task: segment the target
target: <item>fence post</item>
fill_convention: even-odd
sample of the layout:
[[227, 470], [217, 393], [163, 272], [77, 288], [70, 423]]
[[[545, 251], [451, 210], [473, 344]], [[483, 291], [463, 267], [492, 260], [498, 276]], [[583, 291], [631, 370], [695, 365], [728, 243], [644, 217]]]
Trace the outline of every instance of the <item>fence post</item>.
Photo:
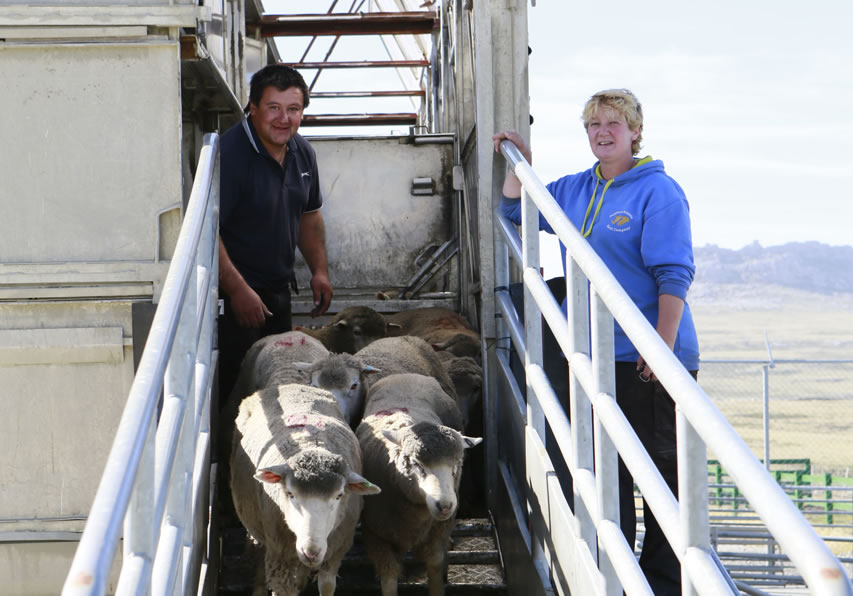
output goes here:
[[824, 486], [826, 487], [825, 494], [825, 510], [827, 513], [824, 521], [828, 524], [833, 524], [833, 516], [831, 512], [833, 511], [832, 492], [830, 488], [832, 481], [832, 475], [827, 472], [824, 476]]
[[769, 424], [770, 419], [769, 406], [769, 371], [770, 365], [764, 365], [762, 369], [763, 412], [763, 437], [764, 459], [765, 468], [769, 473], [770, 469], [770, 447]]

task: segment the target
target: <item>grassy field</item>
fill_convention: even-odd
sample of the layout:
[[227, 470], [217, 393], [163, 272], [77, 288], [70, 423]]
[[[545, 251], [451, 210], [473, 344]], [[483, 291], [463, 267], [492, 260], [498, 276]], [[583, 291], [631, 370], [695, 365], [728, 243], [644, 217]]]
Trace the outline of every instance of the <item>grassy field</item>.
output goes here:
[[[701, 357], [704, 363], [699, 378], [700, 384], [759, 458], [763, 456], [763, 373], [761, 364], [728, 364], [711, 362], [715, 360], [768, 360], [767, 340], [775, 360], [853, 360], [853, 310], [850, 296], [829, 297], [778, 289], [762, 300], [754, 294], [746, 301], [735, 296], [727, 300], [725, 293], [691, 304], [700, 340]], [[851, 476], [853, 472], [853, 364], [811, 364], [778, 362], [768, 374], [770, 422], [770, 459], [809, 457], [816, 471]]]

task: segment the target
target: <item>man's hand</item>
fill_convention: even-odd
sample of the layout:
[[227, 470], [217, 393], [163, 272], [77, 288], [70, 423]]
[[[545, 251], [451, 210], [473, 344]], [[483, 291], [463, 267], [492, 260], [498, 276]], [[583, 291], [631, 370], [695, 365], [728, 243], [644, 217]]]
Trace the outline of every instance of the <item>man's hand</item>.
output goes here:
[[272, 314], [256, 292], [247, 285], [243, 289], [230, 296], [231, 303], [231, 307], [240, 326], [248, 328], [259, 328], [264, 325], [267, 316], [272, 316]]
[[332, 289], [330, 281], [327, 275], [318, 273], [312, 276], [310, 283], [313, 295], [313, 301], [314, 307], [311, 312], [311, 317], [316, 317], [325, 313], [329, 307], [332, 297]]

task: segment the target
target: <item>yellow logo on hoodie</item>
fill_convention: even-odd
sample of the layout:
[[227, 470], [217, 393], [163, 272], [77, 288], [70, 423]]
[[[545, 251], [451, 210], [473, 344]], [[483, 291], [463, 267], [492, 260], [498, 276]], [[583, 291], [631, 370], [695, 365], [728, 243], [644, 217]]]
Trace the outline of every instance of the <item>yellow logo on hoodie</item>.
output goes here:
[[630, 228], [630, 223], [632, 219], [632, 215], [626, 211], [619, 211], [612, 213], [609, 217], [609, 221], [607, 228], [612, 231], [619, 232], [627, 232]]

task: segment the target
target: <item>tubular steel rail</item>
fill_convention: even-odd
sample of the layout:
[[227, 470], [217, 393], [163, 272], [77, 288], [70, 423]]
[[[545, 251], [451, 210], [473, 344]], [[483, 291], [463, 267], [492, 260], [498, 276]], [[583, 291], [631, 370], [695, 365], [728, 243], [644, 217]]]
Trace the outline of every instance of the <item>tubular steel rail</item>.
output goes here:
[[430, 34], [439, 25], [436, 13], [429, 11], [419, 11], [415, 12], [362, 13], [304, 14], [284, 14], [280, 15], [266, 14], [261, 18], [259, 29], [262, 37], [294, 36], [302, 36], [412, 34]]
[[[359, 10], [363, 3], [355, 0], [347, 12], [333, 12], [336, 0], [326, 14], [264, 14], [256, 27], [263, 38], [298, 36], [312, 36], [299, 62], [284, 62], [289, 66], [298, 69], [317, 70], [309, 87], [313, 97], [339, 99], [409, 97], [414, 108], [428, 114], [426, 106], [430, 99], [424, 89], [431, 62], [419, 54], [412, 56], [403, 40], [412, 37], [430, 35], [441, 26], [438, 14], [432, 11], [365, 12]], [[357, 90], [353, 91], [335, 90], [314, 93], [314, 88], [322, 72], [327, 69], [395, 68], [404, 86], [405, 90]], [[303, 126], [416, 126], [419, 122], [419, 113], [326, 114], [306, 115], [303, 120]], [[332, 61], [328, 60], [342, 36], [379, 36], [392, 60]], [[319, 61], [306, 62], [309, 51], [319, 36], [334, 36], [323, 59]], [[415, 69], [420, 69], [420, 75], [415, 74]]]
[[[712, 548], [709, 523], [706, 445], [710, 447], [801, 574], [813, 594], [852, 596], [853, 587], [841, 564], [654, 330], [607, 268], [567, 218], [513, 143], [503, 140], [500, 149], [522, 184], [522, 244], [518, 246], [514, 227], [498, 214], [497, 239], [507, 244], [502, 253], [521, 261], [524, 285], [524, 329], [507, 299], [497, 299], [508, 332], [525, 364], [527, 383], [526, 419], [520, 422], [526, 430], [527, 500], [530, 512], [548, 502], [544, 528], [532, 522], [532, 542], [541, 548], [555, 547], [545, 557], [561, 567], [573, 593], [594, 593], [610, 595], [652, 593], [619, 527], [617, 452], [628, 467], [681, 562], [684, 594], [733, 594], [737, 589]], [[677, 403], [679, 501], [672, 494], [614, 399], [613, 324], [616, 319]], [[539, 272], [538, 222], [541, 211], [566, 248], [568, 318], [557, 304]], [[542, 368], [542, 330], [540, 322], [543, 315], [564, 353], [569, 355], [571, 424], [567, 419]], [[542, 460], [546, 419], [552, 430], [574, 480], [574, 513], [563, 513], [565, 519], [556, 519], [557, 511], [569, 512], [562, 493], [547, 478], [552, 474]], [[498, 287], [508, 287], [509, 266], [504, 266], [505, 279], [495, 279]], [[568, 529], [569, 539], [559, 539]]]
[[209, 421], [211, 386], [215, 366], [214, 337], [217, 309], [218, 257], [217, 243], [219, 194], [218, 135], [207, 134], [199, 159], [199, 165], [181, 231], [152, 325], [85, 528], [62, 592], [63, 596], [100, 595], [109, 591], [109, 576], [119, 541], [123, 539], [123, 560], [115, 594], [188, 594], [197, 592], [200, 567], [205, 553], [209, 463]]

